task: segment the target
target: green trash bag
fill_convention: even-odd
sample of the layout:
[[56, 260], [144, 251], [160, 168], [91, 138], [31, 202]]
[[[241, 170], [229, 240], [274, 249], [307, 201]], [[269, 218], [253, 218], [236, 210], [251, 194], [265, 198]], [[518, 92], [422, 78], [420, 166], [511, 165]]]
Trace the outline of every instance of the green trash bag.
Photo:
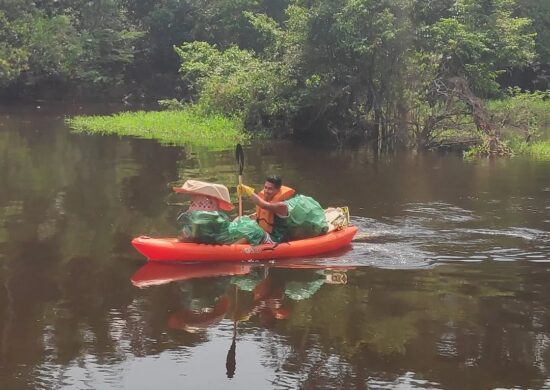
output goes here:
[[308, 299], [312, 297], [321, 287], [325, 283], [325, 279], [319, 279], [314, 281], [308, 282], [304, 282], [292, 281], [287, 283], [285, 290], [285, 295], [291, 299], [297, 301]]
[[233, 243], [234, 239], [229, 232], [230, 219], [226, 213], [218, 211], [187, 211], [182, 213], [178, 216], [177, 220], [181, 227], [182, 231], [181, 241], [188, 242], [211, 244], [228, 244]]
[[229, 224], [228, 231], [231, 236], [236, 241], [245, 237], [250, 245], [259, 245], [264, 240], [265, 234], [264, 230], [260, 227], [256, 221], [251, 219], [247, 216], [244, 216], [237, 218]]
[[284, 241], [289, 241], [318, 236], [324, 234], [328, 231], [328, 225], [326, 221], [324, 210], [317, 201], [310, 197], [299, 194], [287, 201], [289, 216], [285, 219], [286, 225], [286, 232], [284, 236]]
[[248, 275], [244, 276], [235, 276], [230, 279], [230, 283], [238, 287], [240, 290], [245, 291], [252, 292], [261, 281], [263, 280], [262, 277], [255, 275]]

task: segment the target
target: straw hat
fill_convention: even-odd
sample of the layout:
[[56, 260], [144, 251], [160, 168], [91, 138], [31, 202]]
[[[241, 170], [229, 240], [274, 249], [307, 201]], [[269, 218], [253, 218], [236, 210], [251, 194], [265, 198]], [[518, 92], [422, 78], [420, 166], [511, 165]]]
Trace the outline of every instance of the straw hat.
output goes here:
[[212, 197], [217, 199], [219, 203], [219, 207], [223, 210], [228, 211], [232, 210], [234, 207], [230, 199], [229, 192], [226, 186], [219, 184], [204, 182], [196, 180], [188, 180], [180, 187], [173, 187], [174, 192], [184, 193], [192, 195], [202, 195]]
[[220, 296], [213, 307], [207, 307], [196, 310], [184, 309], [176, 311], [169, 316], [168, 322], [168, 326], [173, 329], [181, 329], [191, 333], [196, 333], [205, 329], [221, 321], [225, 316], [230, 306], [229, 298], [225, 296]]

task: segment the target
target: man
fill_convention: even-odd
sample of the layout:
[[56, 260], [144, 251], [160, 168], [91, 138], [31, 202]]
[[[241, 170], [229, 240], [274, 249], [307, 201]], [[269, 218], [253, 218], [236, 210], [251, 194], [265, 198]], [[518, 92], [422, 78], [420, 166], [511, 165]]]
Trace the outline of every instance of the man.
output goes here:
[[255, 194], [254, 188], [244, 185], [238, 185], [237, 190], [240, 196], [247, 195], [256, 206], [256, 212], [254, 216], [257, 222], [268, 235], [268, 241], [279, 242], [294, 240], [317, 236], [326, 233], [328, 229], [323, 209], [313, 198], [298, 194], [294, 189], [282, 185], [282, 179], [277, 176], [270, 176], [265, 181], [263, 190], [259, 194]]

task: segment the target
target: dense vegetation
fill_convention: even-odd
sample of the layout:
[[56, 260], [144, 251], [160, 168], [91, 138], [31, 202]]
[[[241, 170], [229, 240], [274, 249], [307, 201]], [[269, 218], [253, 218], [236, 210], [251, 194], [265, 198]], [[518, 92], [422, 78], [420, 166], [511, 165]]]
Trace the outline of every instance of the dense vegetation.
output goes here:
[[[376, 141], [380, 147], [402, 144], [424, 149], [449, 145], [449, 139], [462, 145], [475, 141], [481, 154], [510, 154], [509, 145], [502, 141], [503, 122], [495, 120], [500, 114], [485, 107], [487, 99], [505, 99], [519, 94], [506, 92], [508, 87], [545, 91], [549, 84], [550, 45], [547, 26], [550, 20], [550, 4], [545, 0], [345, 0], [338, 2], [327, 0], [108, 0], [89, 1], [76, 0], [3, 0], [0, 10], [0, 87], [3, 96], [84, 97], [120, 98], [128, 102], [137, 98], [173, 98], [183, 103], [196, 103], [204, 113], [238, 118], [249, 131], [264, 130], [310, 139], [330, 138], [341, 144], [361, 137]], [[533, 127], [511, 123], [517, 135], [529, 142], [537, 139]], [[547, 95], [528, 95], [533, 104], [548, 107]], [[516, 116], [526, 116], [521, 109]], [[453, 137], [446, 136], [452, 129]]]
[[223, 149], [230, 147], [247, 139], [247, 133], [242, 131], [242, 124], [237, 120], [218, 115], [209, 115], [199, 112], [195, 108], [186, 110], [125, 112], [110, 116], [77, 116], [68, 120], [69, 125], [77, 132], [89, 132], [133, 136], [143, 138], [156, 139], [165, 144], [178, 145], [193, 144], [191, 145]]

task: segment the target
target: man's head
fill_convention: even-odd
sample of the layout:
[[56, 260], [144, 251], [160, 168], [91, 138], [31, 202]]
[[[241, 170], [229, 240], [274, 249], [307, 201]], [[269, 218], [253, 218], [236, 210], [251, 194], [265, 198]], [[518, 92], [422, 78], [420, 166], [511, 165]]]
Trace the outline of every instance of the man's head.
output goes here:
[[268, 201], [272, 200], [274, 196], [278, 193], [282, 185], [282, 179], [278, 176], [270, 176], [266, 178], [263, 189], [264, 193], [264, 197], [266, 201]]

